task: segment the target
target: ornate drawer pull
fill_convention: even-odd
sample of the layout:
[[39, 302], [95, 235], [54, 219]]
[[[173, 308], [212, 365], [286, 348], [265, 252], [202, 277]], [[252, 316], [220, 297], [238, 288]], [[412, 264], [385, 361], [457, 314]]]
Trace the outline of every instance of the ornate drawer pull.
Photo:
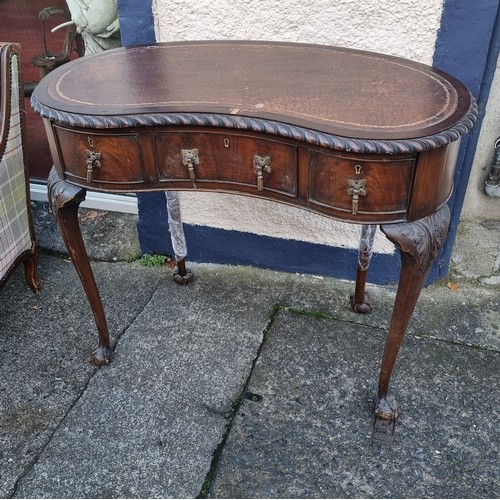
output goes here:
[[93, 151], [86, 150], [87, 160], [86, 158], [87, 172], [87, 183], [91, 183], [93, 180], [93, 172], [95, 168], [101, 168], [101, 163], [100, 161], [101, 157], [101, 153]]
[[199, 152], [197, 148], [193, 149], [181, 149], [181, 153], [183, 160], [183, 166], [187, 166], [191, 180], [194, 184], [196, 180], [196, 175], [194, 167], [200, 163], [199, 156], [198, 157]]
[[253, 165], [254, 169], [257, 174], [257, 185], [258, 191], [263, 191], [263, 172], [271, 173], [271, 157], [267, 156], [263, 157], [256, 155], [254, 155], [253, 160]]
[[360, 196], [366, 196], [367, 193], [366, 188], [366, 179], [348, 179], [348, 185], [347, 194], [353, 197], [352, 200], [352, 215], [357, 215], [358, 209], [358, 202]]

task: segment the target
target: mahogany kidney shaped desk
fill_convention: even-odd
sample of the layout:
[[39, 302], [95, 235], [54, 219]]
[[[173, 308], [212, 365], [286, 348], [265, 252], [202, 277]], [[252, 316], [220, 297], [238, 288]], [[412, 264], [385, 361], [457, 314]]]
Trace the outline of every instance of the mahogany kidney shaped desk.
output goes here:
[[[399, 248], [402, 260], [401, 275], [380, 372], [378, 401], [374, 412], [381, 421], [394, 421], [398, 413], [395, 401], [387, 391], [398, 352], [428, 272], [444, 241], [450, 219], [446, 203], [453, 189], [453, 177], [460, 139], [472, 126], [478, 112], [473, 98], [461, 83], [441, 71], [408, 60], [366, 52], [326, 46], [267, 42], [225, 42], [172, 43], [117, 49], [76, 60], [50, 73], [37, 87], [32, 98], [33, 107], [44, 119], [54, 163], [48, 186], [50, 204], [90, 302], [99, 334], [99, 344], [93, 354], [93, 363], [107, 364], [111, 357], [106, 319], [79, 229], [77, 211], [87, 188], [98, 191], [121, 192], [203, 190], [240, 193], [297, 206], [347, 222], [363, 224], [365, 229], [380, 224], [384, 234]], [[364, 294], [371, 231], [362, 232], [368, 241], [361, 245], [354, 304], [355, 311], [368, 312]], [[178, 267], [186, 273], [183, 260]]]

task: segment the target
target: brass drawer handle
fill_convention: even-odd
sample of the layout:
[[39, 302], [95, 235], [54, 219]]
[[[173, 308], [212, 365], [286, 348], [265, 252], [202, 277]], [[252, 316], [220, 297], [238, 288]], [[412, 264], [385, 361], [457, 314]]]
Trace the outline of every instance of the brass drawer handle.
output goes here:
[[183, 165], [188, 167], [189, 174], [190, 178], [194, 185], [196, 179], [195, 166], [200, 164], [199, 156], [199, 152], [197, 148], [192, 149], [181, 149], [181, 153], [183, 161]]
[[361, 196], [366, 196], [367, 192], [366, 187], [366, 179], [354, 179], [348, 178], [348, 185], [347, 194], [352, 197], [352, 215], [357, 215], [359, 198]]
[[97, 168], [101, 168], [101, 153], [89, 150], [86, 150], [86, 154], [87, 156], [86, 160], [87, 170], [87, 183], [91, 183], [93, 180], [93, 171]]
[[271, 157], [268, 156], [262, 157], [258, 155], [254, 155], [253, 160], [253, 166], [255, 171], [257, 175], [257, 185], [258, 191], [263, 191], [264, 185], [263, 172], [271, 173]]

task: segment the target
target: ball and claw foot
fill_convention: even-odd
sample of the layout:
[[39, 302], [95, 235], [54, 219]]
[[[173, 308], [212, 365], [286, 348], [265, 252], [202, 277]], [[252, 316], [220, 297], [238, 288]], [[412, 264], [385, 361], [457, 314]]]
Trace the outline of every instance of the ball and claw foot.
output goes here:
[[112, 350], [109, 346], [105, 347], [100, 345], [98, 345], [93, 351], [90, 359], [91, 363], [97, 366], [105, 366], [111, 363], [113, 354]]
[[173, 279], [177, 284], [181, 285], [185, 285], [193, 281], [194, 277], [194, 273], [192, 273], [190, 269], [185, 269], [185, 274], [181, 274], [178, 268], [174, 271], [173, 275]]
[[399, 415], [399, 411], [395, 396], [388, 395], [377, 398], [374, 413], [374, 421], [372, 437], [372, 443], [378, 443], [391, 445], [395, 427], [396, 420]]
[[395, 396], [391, 395], [385, 395], [387, 396], [382, 396], [377, 399], [375, 407], [375, 416], [387, 420], [395, 420], [399, 415], [399, 411], [397, 402]]
[[351, 302], [351, 306], [354, 312], [356, 312], [360, 314], [368, 314], [372, 312], [373, 308], [372, 303], [367, 294], [365, 294], [364, 299], [362, 303], [356, 303], [356, 299], [354, 294], [350, 298]]

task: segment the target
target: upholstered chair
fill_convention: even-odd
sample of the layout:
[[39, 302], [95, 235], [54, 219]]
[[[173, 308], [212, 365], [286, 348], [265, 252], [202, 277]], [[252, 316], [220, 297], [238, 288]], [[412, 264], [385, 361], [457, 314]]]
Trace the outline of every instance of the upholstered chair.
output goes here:
[[20, 263], [24, 263], [25, 278], [28, 285], [36, 294], [40, 291], [41, 283], [37, 275], [38, 249], [34, 232], [30, 202], [28, 173], [25, 158], [25, 140], [23, 101], [24, 95], [20, 67], [20, 49], [19, 45], [0, 42], [0, 289]]

